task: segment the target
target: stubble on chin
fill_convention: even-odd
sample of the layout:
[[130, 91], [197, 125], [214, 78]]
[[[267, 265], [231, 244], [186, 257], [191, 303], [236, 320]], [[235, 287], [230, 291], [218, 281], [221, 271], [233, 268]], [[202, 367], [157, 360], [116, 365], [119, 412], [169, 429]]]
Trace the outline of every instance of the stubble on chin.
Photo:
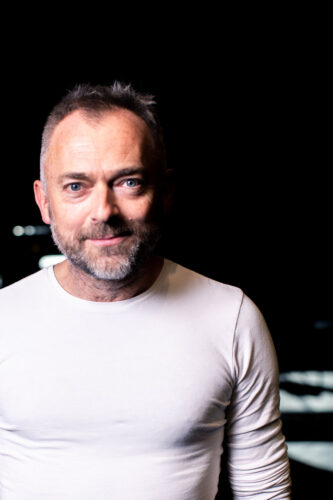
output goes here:
[[[104, 224], [94, 228], [90, 231], [65, 238], [59, 232], [54, 222], [51, 217], [51, 231], [53, 239], [60, 252], [64, 255], [75, 268], [99, 280], [113, 280], [120, 281], [129, 279], [142, 268], [153, 253], [160, 236], [160, 231], [158, 225], [154, 223], [140, 223], [132, 224], [130, 228], [124, 228], [115, 230]], [[108, 234], [115, 234], [117, 230], [118, 235], [121, 231], [129, 233], [126, 237], [124, 241], [114, 246], [95, 248], [97, 249], [89, 248], [89, 239], [102, 237]]]

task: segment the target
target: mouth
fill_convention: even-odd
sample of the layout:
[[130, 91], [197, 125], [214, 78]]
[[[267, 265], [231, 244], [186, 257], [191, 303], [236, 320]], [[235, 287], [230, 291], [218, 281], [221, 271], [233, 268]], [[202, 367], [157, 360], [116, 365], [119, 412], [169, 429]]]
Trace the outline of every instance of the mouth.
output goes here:
[[111, 246], [116, 245], [122, 242], [126, 237], [130, 236], [130, 232], [126, 232], [116, 235], [110, 235], [104, 236], [100, 238], [89, 238], [89, 242], [90, 240], [94, 245], [103, 247], [106, 246]]

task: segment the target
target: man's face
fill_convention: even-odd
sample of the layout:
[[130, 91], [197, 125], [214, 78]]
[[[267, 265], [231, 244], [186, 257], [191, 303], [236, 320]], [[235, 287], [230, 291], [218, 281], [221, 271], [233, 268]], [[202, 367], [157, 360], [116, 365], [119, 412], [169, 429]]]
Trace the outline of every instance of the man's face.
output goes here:
[[125, 279], [138, 269], [145, 259], [150, 256], [158, 239], [157, 194], [157, 173], [152, 161], [153, 142], [148, 126], [138, 117], [126, 109], [105, 113], [98, 122], [86, 118], [77, 110], [59, 123], [52, 136], [46, 160], [47, 195], [39, 180], [35, 184], [36, 199], [41, 211], [44, 222], [50, 223], [53, 237], [60, 251], [76, 266], [98, 279]]

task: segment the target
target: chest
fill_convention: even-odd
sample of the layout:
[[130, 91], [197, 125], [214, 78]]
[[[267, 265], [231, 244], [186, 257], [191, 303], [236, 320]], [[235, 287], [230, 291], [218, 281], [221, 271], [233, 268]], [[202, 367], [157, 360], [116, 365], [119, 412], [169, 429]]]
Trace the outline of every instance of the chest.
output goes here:
[[60, 329], [51, 327], [41, 335], [33, 332], [10, 345], [0, 365], [0, 413], [3, 428], [11, 429], [32, 439], [72, 436], [81, 439], [110, 439], [115, 447], [136, 441], [145, 446], [158, 446], [201, 439], [222, 428], [225, 421], [225, 411], [231, 395], [232, 384], [228, 354], [217, 348], [202, 328], [187, 322], [170, 325], [162, 324], [150, 326], [138, 323], [129, 328], [116, 324], [84, 324], [79, 322]]

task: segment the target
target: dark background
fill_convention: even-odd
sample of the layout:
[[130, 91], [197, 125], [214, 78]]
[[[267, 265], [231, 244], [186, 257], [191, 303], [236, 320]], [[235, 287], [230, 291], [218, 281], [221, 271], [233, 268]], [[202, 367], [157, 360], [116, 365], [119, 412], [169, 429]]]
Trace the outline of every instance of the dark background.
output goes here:
[[233, 48], [201, 53], [181, 47], [152, 56], [138, 56], [129, 49], [130, 57], [102, 61], [89, 46], [77, 55], [64, 47], [48, 59], [29, 60], [29, 66], [5, 83], [2, 96], [2, 112], [6, 126], [2, 131], [3, 161], [1, 171], [3, 186], [1, 199], [2, 235], [0, 270], [5, 285], [36, 270], [39, 256], [55, 250], [48, 236], [14, 238], [11, 231], [14, 225], [42, 224], [33, 196], [32, 183], [39, 175], [39, 151], [42, 128], [49, 110], [77, 82], [112, 83], [115, 79], [132, 83], [138, 90], [155, 94], [166, 139], [169, 166], [177, 173], [174, 211], [170, 218], [163, 247], [164, 253], [178, 262], [214, 278], [241, 287], [261, 308], [271, 329], [277, 347], [282, 369], [321, 365], [330, 352], [315, 343], [314, 321], [331, 319], [332, 248], [331, 233], [331, 157], [329, 149], [328, 72], [324, 53], [314, 49], [308, 39], [293, 45], [282, 37], [263, 40], [254, 34], [252, 39], [239, 41]]
[[175, 204], [167, 226], [161, 249], [167, 257], [215, 279], [241, 287], [257, 304], [265, 316], [277, 350], [281, 370], [332, 370], [331, 340], [332, 332], [329, 328], [319, 331], [315, 327], [316, 321], [332, 321], [331, 156], [329, 136], [331, 113], [328, 107], [330, 95], [328, 33], [322, 18], [299, 12], [241, 12], [214, 18], [214, 11], [208, 19], [198, 10], [195, 17], [188, 13], [180, 18], [176, 11], [165, 29], [160, 29], [160, 19], [146, 27], [138, 25], [135, 33], [121, 17], [114, 32], [114, 22], [89, 30], [89, 25], [75, 24], [77, 31], [70, 41], [64, 40], [63, 32], [70, 32], [73, 25], [64, 23], [54, 28], [45, 23], [37, 39], [21, 37], [5, 60], [1, 106], [3, 122], [2, 137], [1, 257], [0, 270], [4, 286], [37, 270], [39, 256], [56, 252], [49, 236], [14, 237], [11, 229], [16, 225], [42, 224], [33, 199], [32, 182], [39, 174], [40, 137], [47, 114], [68, 89], [81, 82], [109, 84], [116, 80], [132, 83], [135, 88], [155, 95], [166, 140], [169, 167], [176, 170]]

